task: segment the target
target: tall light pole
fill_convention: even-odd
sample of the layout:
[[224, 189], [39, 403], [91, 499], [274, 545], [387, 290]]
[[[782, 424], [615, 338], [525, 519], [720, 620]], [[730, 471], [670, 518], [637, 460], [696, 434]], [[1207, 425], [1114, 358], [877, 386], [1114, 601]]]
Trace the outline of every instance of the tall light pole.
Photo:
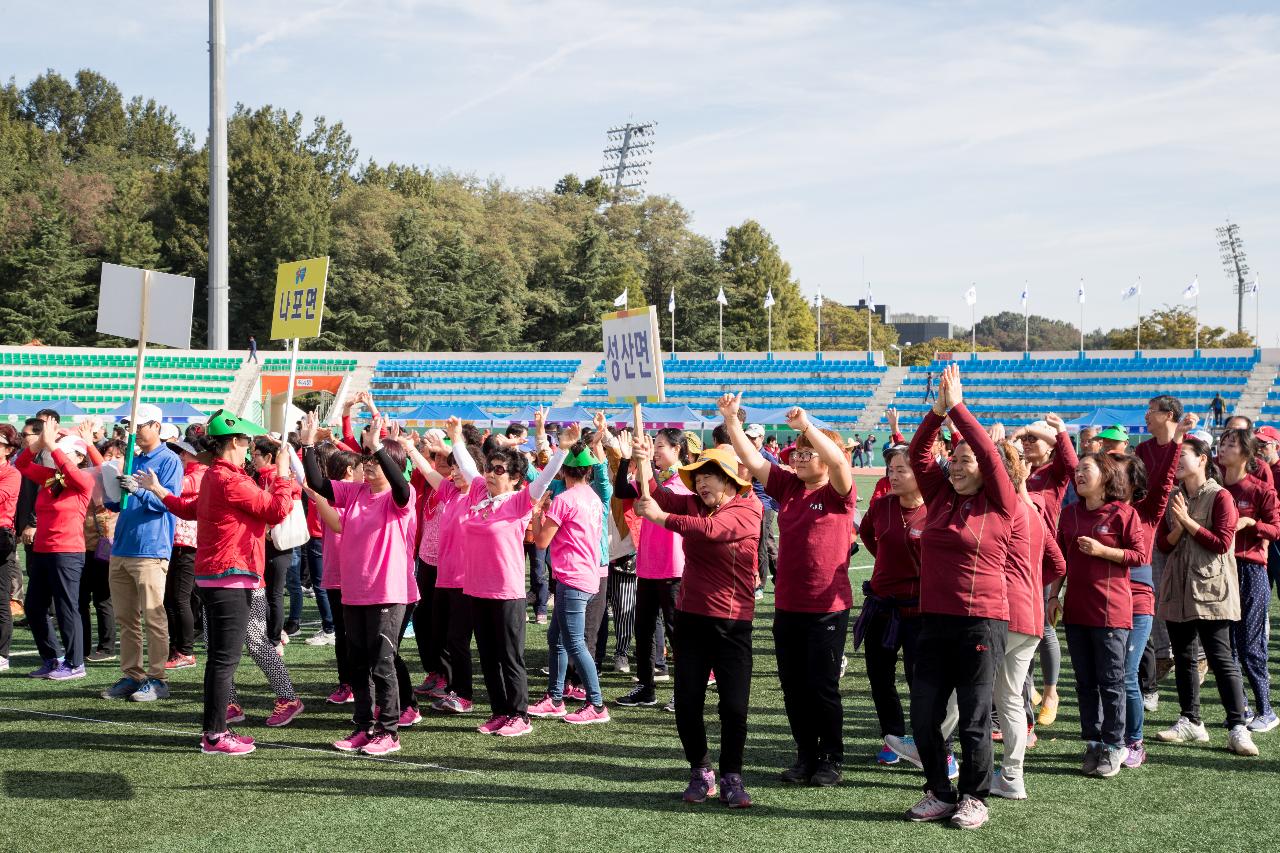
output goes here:
[[608, 146], [604, 151], [605, 164], [599, 173], [613, 182], [615, 201], [622, 189], [638, 189], [646, 183], [650, 159], [637, 159], [652, 154], [653, 137], [655, 133], [656, 122], [634, 124], [629, 121], [625, 125], [612, 127], [607, 132]]
[[209, 349], [224, 350], [229, 348], [228, 211], [227, 123], [225, 101], [225, 27], [223, 15], [223, 0], [210, 0], [209, 9], [210, 96], [209, 151], [209, 244], [207, 293], [208, 303], [207, 345]]
[[1250, 287], [1245, 280], [1249, 272], [1242, 239], [1239, 234], [1239, 226], [1228, 219], [1226, 225], [1216, 229], [1223, 267], [1228, 277], [1232, 282], [1233, 291], [1237, 294], [1237, 333], [1244, 332], [1243, 320], [1244, 298]]

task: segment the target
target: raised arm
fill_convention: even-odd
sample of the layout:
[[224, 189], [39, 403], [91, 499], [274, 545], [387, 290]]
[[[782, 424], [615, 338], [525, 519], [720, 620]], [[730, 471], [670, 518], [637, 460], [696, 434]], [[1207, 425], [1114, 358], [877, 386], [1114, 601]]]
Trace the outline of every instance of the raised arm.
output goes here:
[[787, 424], [799, 433], [804, 435], [821, 460], [827, 465], [829, 472], [829, 481], [838, 494], [845, 496], [853, 489], [854, 483], [851, 465], [842, 447], [810, 423], [806, 412], [801, 407], [792, 407], [786, 413]]
[[974, 452], [983, 480], [983, 492], [1003, 515], [1010, 516], [1017, 509], [1020, 499], [1005, 467], [1002, 455], [987, 433], [969, 411], [963, 401], [959, 366], [953, 362], [945, 368], [941, 383], [940, 396], [948, 407], [948, 414], [957, 431]]
[[934, 457], [933, 447], [943, 424], [943, 417], [934, 410], [927, 412], [913, 436], [909, 446], [908, 457], [922, 495], [928, 502], [946, 485], [946, 476]]
[[1181, 451], [1181, 445], [1185, 436], [1194, 429], [1199, 417], [1192, 413], [1186, 413], [1175, 429], [1172, 440], [1164, 445], [1157, 444], [1155, 461], [1148, 472], [1147, 493], [1141, 502], [1134, 504], [1140, 516], [1148, 525], [1155, 525], [1163, 517], [1173, 489]]
[[754, 478], [763, 484], [768, 482], [771, 464], [755, 447], [745, 433], [739, 416], [742, 393], [737, 394], [727, 393], [718, 398], [717, 405], [735, 452]]
[[1064, 484], [1074, 477], [1079, 461], [1071, 438], [1061, 417], [1054, 413], [1049, 413], [1044, 420], [1056, 431], [1054, 458], [1052, 462], [1051, 477], [1056, 484]]
[[454, 461], [458, 469], [463, 475], [465, 482], [470, 483], [476, 478], [480, 476], [475, 460], [468, 449], [463, 436], [461, 419], [453, 417], [446, 421], [446, 433], [452, 444], [452, 453]]

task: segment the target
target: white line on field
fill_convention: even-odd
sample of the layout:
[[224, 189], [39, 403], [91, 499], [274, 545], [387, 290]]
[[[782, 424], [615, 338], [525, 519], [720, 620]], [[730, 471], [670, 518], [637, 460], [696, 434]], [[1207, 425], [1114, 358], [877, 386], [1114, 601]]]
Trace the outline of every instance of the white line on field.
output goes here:
[[[484, 775], [478, 772], [429, 763], [351, 753], [347, 753], [283, 743], [274, 743], [255, 739], [255, 745], [321, 754], [331, 758], [353, 758], [420, 768], [472, 775]], [[0, 711], [6, 711], [18, 714], [25, 714], [57, 719], [128, 728], [139, 732], [153, 732], [186, 736], [198, 738], [202, 733], [188, 730], [180, 730], [150, 726], [141, 726], [124, 722], [105, 720], [4, 706], [0, 706]]]

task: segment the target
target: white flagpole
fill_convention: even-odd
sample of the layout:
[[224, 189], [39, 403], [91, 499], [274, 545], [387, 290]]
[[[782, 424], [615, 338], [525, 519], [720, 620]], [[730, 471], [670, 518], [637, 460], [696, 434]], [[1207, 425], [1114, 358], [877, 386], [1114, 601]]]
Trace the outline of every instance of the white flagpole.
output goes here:
[[1136, 348], [1139, 353], [1141, 350], [1141, 322], [1142, 318], [1141, 309], [1141, 277], [1139, 277], [1137, 297], [1137, 315], [1136, 338]]
[[719, 312], [719, 351], [722, 358], [724, 353], [723, 336], [723, 304], [718, 302]]
[[1261, 347], [1260, 324], [1260, 276], [1255, 274], [1254, 290], [1255, 298], [1255, 346], [1260, 349]]
[[768, 352], [771, 356], [773, 352], [772, 345], [772, 304], [768, 309]]
[[670, 324], [671, 332], [670, 336], [671, 342], [671, 353], [673, 358], [676, 356], [676, 345], [674, 329], [675, 315], [674, 311], [670, 311]]
[[871, 362], [872, 342], [872, 308], [869, 300], [868, 299], [867, 308], [867, 349], [868, 361]]
[[971, 356], [976, 357], [976, 321], [975, 316], [976, 304], [971, 304]]
[[[1082, 356], [1085, 348], [1084, 345], [1084, 302], [1080, 301], [1080, 321], [1079, 325], [1080, 329], [1080, 352]], [[1082, 286], [1083, 279], [1081, 279], [1081, 288]]]
[[1029, 320], [1028, 289], [1029, 283], [1024, 281], [1024, 296], [1023, 300], [1024, 314], [1024, 354], [1029, 355]]
[[1195, 301], [1195, 351], [1198, 355], [1200, 349], [1199, 344], [1199, 291], [1197, 290]]

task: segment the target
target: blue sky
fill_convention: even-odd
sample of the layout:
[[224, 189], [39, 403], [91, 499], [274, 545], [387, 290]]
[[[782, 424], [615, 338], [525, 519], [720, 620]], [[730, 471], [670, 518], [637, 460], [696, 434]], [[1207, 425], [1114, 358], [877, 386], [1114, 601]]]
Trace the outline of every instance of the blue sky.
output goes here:
[[[773, 234], [803, 288], [852, 302], [863, 295], [862, 261], [877, 301], [896, 311], [934, 312], [968, 325], [963, 291], [976, 281], [979, 315], [1018, 307], [1023, 281], [1029, 282], [1032, 312], [1078, 321], [1077, 280], [1086, 279], [1086, 328], [1128, 323], [1135, 308], [1118, 294], [1141, 274], [1144, 306], [1177, 301], [1184, 284], [1199, 275], [1204, 321], [1234, 326], [1234, 298], [1219, 263], [1213, 229], [1229, 216], [1240, 223], [1252, 266], [1262, 274], [1263, 304], [1280, 304], [1280, 109], [1280, 8], [1271, 3], [1196, 4], [1186, 3], [771, 2], [623, 3], [583, 0], [227, 0], [229, 100], [341, 119], [363, 155], [500, 178], [517, 187], [550, 186], [566, 171], [589, 175], [600, 167], [605, 128], [632, 118], [659, 121], [649, 190], [674, 196], [693, 212], [696, 229], [713, 237], [746, 218], [756, 218]], [[80, 67], [94, 67], [132, 94], [158, 98], [201, 137], [207, 126], [207, 3], [10, 1], [0, 31], [0, 73], [23, 84], [48, 67], [70, 76]], [[1263, 320], [1263, 343], [1280, 346], [1280, 323]]]

